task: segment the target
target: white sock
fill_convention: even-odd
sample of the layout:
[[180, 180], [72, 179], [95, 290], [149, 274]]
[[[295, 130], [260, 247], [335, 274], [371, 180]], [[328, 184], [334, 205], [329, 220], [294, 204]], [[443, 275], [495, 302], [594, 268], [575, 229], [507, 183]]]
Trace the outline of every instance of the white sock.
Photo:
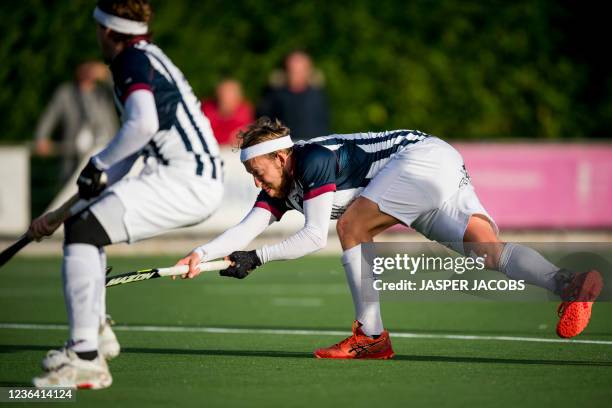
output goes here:
[[[105, 286], [103, 286], [99, 304], [100, 318], [100, 325], [106, 321], [106, 291]], [[103, 246], [99, 250], [100, 267], [104, 277], [105, 277], [106, 273], [107, 263], [107, 259]]]
[[70, 337], [74, 345], [74, 350], [80, 352], [98, 350], [98, 335], [100, 311], [99, 309], [100, 299], [104, 286], [104, 274], [100, 267], [100, 255], [97, 247], [87, 244], [70, 244], [64, 246], [64, 258], [62, 272], [65, 299], [70, 328]]
[[361, 267], [362, 257], [361, 245], [358, 245], [343, 252], [342, 261], [352, 296], [356, 318], [362, 325], [361, 329], [367, 336], [373, 336], [381, 334], [383, 330], [383, 325], [380, 312], [379, 295], [378, 291], [374, 290], [373, 285], [374, 280], [371, 268], [368, 268], [369, 273], [362, 275]]
[[536, 251], [528, 247], [522, 245], [511, 243], [506, 243], [500, 257], [499, 267], [499, 271], [512, 279], [519, 280], [523, 280], [527, 283], [535, 285], [556, 292], [556, 285], [555, 276], [560, 268], [552, 264]]

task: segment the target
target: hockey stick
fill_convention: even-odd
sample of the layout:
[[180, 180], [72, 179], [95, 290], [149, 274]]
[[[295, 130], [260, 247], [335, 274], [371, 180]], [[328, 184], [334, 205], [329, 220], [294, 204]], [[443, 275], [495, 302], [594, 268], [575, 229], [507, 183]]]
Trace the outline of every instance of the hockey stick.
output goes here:
[[[49, 213], [47, 220], [49, 224], [57, 224], [62, 222], [71, 216], [80, 212], [86, 208], [89, 203], [88, 201], [79, 199], [78, 194], [73, 196], [57, 209]], [[23, 248], [33, 241], [34, 239], [30, 230], [29, 230], [21, 236], [15, 243], [0, 253], [0, 268], [6, 263]]]
[[[168, 276], [176, 276], [186, 274], [189, 270], [188, 265], [181, 265], [177, 266], [164, 268], [157, 268], [135, 271], [108, 277], [106, 279], [106, 287], [111, 287], [129, 283], [138, 282], [151, 279]], [[231, 265], [231, 262], [226, 260], [222, 260], [218, 261], [214, 261], [201, 263], [199, 266], [201, 272], [223, 270], [227, 268]]]
[[17, 241], [0, 253], [0, 267], [10, 260], [14, 255], [20, 251], [20, 250], [31, 242], [32, 242], [32, 237], [28, 233], [24, 233]]

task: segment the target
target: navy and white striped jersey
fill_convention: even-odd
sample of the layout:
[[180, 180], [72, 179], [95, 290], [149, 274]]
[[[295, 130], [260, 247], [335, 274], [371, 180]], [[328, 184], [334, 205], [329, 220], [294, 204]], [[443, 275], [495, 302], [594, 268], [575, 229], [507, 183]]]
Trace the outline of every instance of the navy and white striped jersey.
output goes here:
[[116, 101], [119, 111], [123, 114], [123, 106], [130, 93], [140, 89], [146, 89], [153, 92], [160, 128], [143, 151], [145, 155], [155, 157], [162, 164], [186, 169], [200, 176], [215, 178], [221, 178], [221, 160], [219, 156], [219, 148], [208, 120], [201, 111], [199, 101], [182, 73], [163, 52], [159, 47], [145, 40], [140, 40], [127, 47], [112, 61], [110, 68], [113, 76]]
[[418, 130], [395, 130], [393, 131], [330, 135], [296, 143], [293, 150], [295, 164], [293, 184], [286, 200], [269, 197], [262, 189], [254, 206], [267, 209], [279, 220], [286, 211], [293, 209], [303, 212], [303, 201], [331, 191], [335, 191], [331, 219], [338, 219], [349, 205], [393, 156], [399, 152], [431, 136]]

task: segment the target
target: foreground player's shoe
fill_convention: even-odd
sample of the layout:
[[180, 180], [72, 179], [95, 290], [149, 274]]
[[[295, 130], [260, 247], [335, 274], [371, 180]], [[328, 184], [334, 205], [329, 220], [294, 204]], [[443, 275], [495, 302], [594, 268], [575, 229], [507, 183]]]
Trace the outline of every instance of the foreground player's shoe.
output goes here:
[[603, 286], [603, 280], [599, 272], [595, 270], [587, 272], [575, 274], [568, 283], [561, 295], [563, 301], [558, 308], [558, 312], [560, 319], [557, 325], [556, 331], [558, 335], [563, 338], [570, 338], [579, 334], [585, 329], [589, 322], [591, 315], [593, 303], [600, 293]]
[[[98, 339], [98, 353], [107, 360], [110, 360], [118, 356], [120, 352], [120, 346], [116, 337], [111, 327], [112, 321], [111, 317], [108, 314], [104, 323], [100, 325]], [[62, 348], [49, 350], [41, 362], [42, 369], [46, 371], [51, 371], [56, 369], [70, 361], [67, 351], [71, 346], [68, 341]]]
[[367, 337], [361, 329], [361, 322], [355, 321], [352, 327], [353, 334], [344, 340], [330, 347], [317, 349], [314, 353], [315, 358], [346, 359], [391, 359], [394, 355], [388, 331], [384, 330], [378, 338]]
[[65, 352], [67, 358], [67, 362], [56, 369], [51, 371], [45, 372], [41, 375], [33, 379], [33, 385], [39, 388], [48, 387], [61, 387], [83, 389], [101, 389], [109, 387], [112, 383], [112, 378], [105, 359], [100, 356], [91, 361], [80, 359], [72, 349], [66, 347]]
[[107, 315], [105, 321], [100, 325], [98, 339], [98, 351], [106, 360], [110, 360], [118, 356], [120, 352], [120, 345], [111, 327], [114, 323], [112, 320], [110, 315]]
[[49, 350], [46, 355], [41, 362], [41, 366], [44, 371], [51, 371], [57, 369], [63, 365], [67, 364], [71, 361], [68, 355], [68, 351], [70, 347], [70, 343], [66, 343], [63, 348]]

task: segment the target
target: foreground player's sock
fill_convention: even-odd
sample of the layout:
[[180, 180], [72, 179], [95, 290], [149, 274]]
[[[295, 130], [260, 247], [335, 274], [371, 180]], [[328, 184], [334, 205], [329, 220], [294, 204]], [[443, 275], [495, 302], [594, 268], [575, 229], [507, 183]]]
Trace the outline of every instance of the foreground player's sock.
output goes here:
[[[106, 291], [105, 287], [103, 287], [99, 301], [100, 320], [99, 321], [100, 325], [103, 325], [106, 321], [107, 316], [106, 315]], [[99, 247], [99, 254], [100, 266], [101, 270], [105, 275], [107, 266], [107, 258], [103, 247]]]
[[99, 303], [104, 287], [104, 273], [101, 268], [99, 251], [97, 247], [87, 244], [70, 244], [64, 246], [64, 259], [62, 271], [65, 299], [70, 327], [70, 337], [74, 344], [73, 348], [75, 352], [84, 352], [98, 350], [98, 333], [100, 321]]
[[361, 269], [362, 253], [360, 244], [343, 252], [342, 259], [343, 265], [351, 292], [354, 305], [356, 319], [362, 324], [361, 330], [368, 336], [380, 335], [383, 331], [383, 325], [380, 312], [379, 295], [377, 291], [373, 289], [374, 278], [371, 272], [365, 276], [362, 276]]
[[527, 283], [541, 287], [557, 293], [557, 285], [555, 277], [560, 268], [551, 263], [536, 251], [528, 247], [522, 245], [511, 243], [506, 243], [500, 257], [499, 267], [499, 271], [512, 279], [519, 280], [523, 280]]

